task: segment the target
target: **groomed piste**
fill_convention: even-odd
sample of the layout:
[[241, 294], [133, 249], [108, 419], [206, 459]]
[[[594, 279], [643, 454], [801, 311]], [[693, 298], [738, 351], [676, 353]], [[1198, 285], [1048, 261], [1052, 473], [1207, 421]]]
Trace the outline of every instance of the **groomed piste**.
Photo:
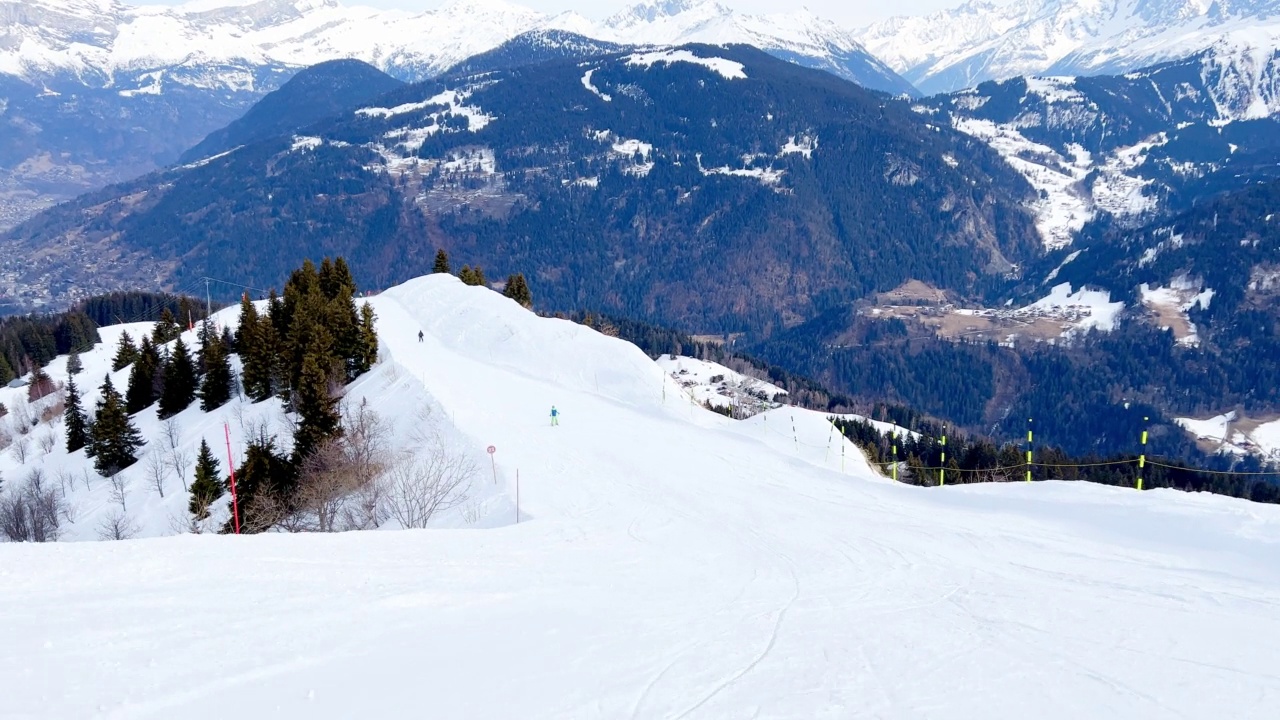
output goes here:
[[[738, 422], [691, 404], [679, 385], [635, 346], [567, 321], [539, 317], [498, 294], [438, 275], [413, 280], [373, 298], [382, 345], [381, 364], [349, 389], [391, 419], [402, 447], [425, 416], [482, 463], [469, 523], [450, 515], [436, 529], [329, 534], [171, 535], [164, 517], [186, 501], [150, 499], [135, 479], [144, 537], [127, 541], [0, 545], [0, 717], [29, 718], [627, 718], [891, 718], [895, 719], [1272, 718], [1280, 706], [1280, 508], [1221, 497], [1054, 482], [935, 488], [899, 486], [873, 472], [853, 445], [840, 446], [822, 415], [782, 408]], [[190, 410], [188, 443], [222, 428], [223, 417]], [[111, 502], [97, 489], [77, 499], [85, 527]], [[558, 428], [548, 421], [552, 404], [562, 413]], [[72, 527], [71, 540], [93, 535]]]

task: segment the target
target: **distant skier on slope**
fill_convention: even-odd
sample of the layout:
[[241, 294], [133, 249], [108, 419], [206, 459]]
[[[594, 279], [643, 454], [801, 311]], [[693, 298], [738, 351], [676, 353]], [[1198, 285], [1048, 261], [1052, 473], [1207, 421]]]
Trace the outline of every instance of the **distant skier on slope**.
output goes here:
[[558, 426], [558, 419], [559, 413], [553, 404], [550, 412], [551, 426]]
[[418, 338], [419, 342], [423, 342], [424, 334], [422, 330], [420, 330], [418, 334]]

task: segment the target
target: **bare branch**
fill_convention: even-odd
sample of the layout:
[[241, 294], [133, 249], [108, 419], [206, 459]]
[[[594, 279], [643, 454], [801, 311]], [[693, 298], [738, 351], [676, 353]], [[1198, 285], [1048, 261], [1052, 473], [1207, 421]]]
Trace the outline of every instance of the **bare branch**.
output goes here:
[[406, 455], [400, 459], [382, 481], [386, 483], [386, 502], [389, 514], [405, 528], [425, 528], [435, 514], [464, 503], [478, 467], [470, 458], [449, 448], [442, 442], [436, 442], [420, 455]]
[[181, 438], [181, 426], [177, 419], [171, 417], [162, 423], [162, 436], [165, 440], [170, 450], [176, 450], [180, 444]]
[[111, 485], [111, 499], [120, 505], [123, 512], [127, 512], [125, 479], [122, 472], [117, 472], [108, 478]]
[[148, 453], [146, 466], [145, 470], [146, 476], [161, 498], [164, 498], [164, 482], [168, 468], [166, 463], [161, 454], [161, 449], [157, 448]]
[[30, 471], [23, 487], [12, 489], [0, 497], [0, 534], [15, 542], [50, 542], [58, 539], [62, 517], [69, 516], [63, 494], [49, 485], [41, 469], [37, 468]]
[[192, 465], [191, 449], [176, 447], [169, 452], [168, 463], [178, 477], [183, 487], [184, 492], [190, 491], [187, 481], [187, 472]]
[[121, 540], [130, 539], [136, 536], [140, 529], [136, 524], [129, 520], [127, 513], [123, 510], [112, 510], [103, 520], [96, 529], [99, 540]]

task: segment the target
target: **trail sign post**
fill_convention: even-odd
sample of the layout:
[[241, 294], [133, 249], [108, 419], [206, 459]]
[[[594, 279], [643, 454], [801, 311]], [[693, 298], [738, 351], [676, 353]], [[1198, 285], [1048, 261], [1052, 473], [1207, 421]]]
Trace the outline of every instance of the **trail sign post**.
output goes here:
[[492, 445], [487, 447], [487, 452], [491, 458], [491, 464], [493, 472], [493, 476], [495, 485], [497, 484], [496, 469], [496, 461], [494, 457], [496, 451], [496, 447]]

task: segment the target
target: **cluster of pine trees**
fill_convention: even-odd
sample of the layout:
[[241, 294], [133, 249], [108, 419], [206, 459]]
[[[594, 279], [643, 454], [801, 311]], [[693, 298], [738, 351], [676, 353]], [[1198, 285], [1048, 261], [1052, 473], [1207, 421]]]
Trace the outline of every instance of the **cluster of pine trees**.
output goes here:
[[243, 366], [242, 384], [245, 395], [256, 403], [276, 396], [295, 417], [292, 455], [286, 456], [278, 449], [275, 437], [251, 438], [243, 465], [237, 472], [237, 489], [245, 527], [252, 529], [265, 527], [254, 514], [262, 514], [264, 500], [287, 506], [292, 501], [297, 470], [310, 455], [341, 431], [337, 397], [342, 387], [370, 369], [379, 355], [373, 308], [366, 303], [357, 308], [355, 300], [358, 290], [344, 259], [324, 259], [318, 269], [309, 259], [289, 277], [282, 297], [272, 291], [264, 314], [246, 297], [242, 298], [239, 330], [234, 342]]
[[[531, 309], [533, 305], [533, 298], [526, 279], [522, 272], [508, 276], [504, 285], [503, 292], [504, 296], [514, 300], [525, 308]], [[465, 264], [459, 272], [458, 276], [464, 284], [474, 286], [486, 286], [487, 282], [482, 268], [478, 265], [474, 267]], [[433, 273], [443, 273], [448, 274], [452, 272], [449, 258], [447, 252], [443, 249], [439, 249], [437, 253], [433, 267]]]
[[[177, 318], [180, 323], [196, 324], [206, 318], [206, 303], [188, 296], [144, 291], [117, 291], [85, 299], [76, 304], [71, 311], [86, 314], [98, 326], [157, 320], [167, 311], [170, 318]], [[222, 305], [215, 303], [211, 309], [216, 310], [221, 309]]]
[[130, 417], [156, 404], [159, 417], [168, 418], [184, 410], [199, 399], [202, 410], [210, 411], [228, 402], [235, 391], [234, 376], [229, 361], [233, 341], [229, 333], [217, 334], [205, 319], [198, 334], [199, 346], [194, 355], [180, 335], [182, 330], [169, 310], [165, 309], [151, 334], [136, 344], [127, 332], [122, 333], [112, 365], [114, 371], [130, 368], [128, 386], [122, 395], [108, 375], [100, 387], [101, 394], [91, 419], [85, 412], [73, 371], [68, 383], [64, 415], [66, 447], [71, 452], [84, 448], [87, 456], [94, 458], [96, 471], [110, 477], [137, 461], [137, 451], [146, 443]]
[[[122, 394], [107, 376], [92, 416], [86, 413], [74, 376], [68, 384], [64, 417], [68, 452], [84, 449], [101, 475], [110, 476], [135, 463], [145, 441], [130, 417], [156, 404], [161, 419], [180, 413], [198, 400], [206, 413], [226, 403], [238, 389], [229, 356], [238, 353], [243, 367], [242, 390], [254, 403], [278, 397], [295, 417], [292, 455], [281, 453], [275, 437], [250, 438], [243, 466], [237, 469], [237, 488], [245, 526], [253, 530], [258, 497], [288, 504], [298, 467], [322, 444], [341, 432], [337, 398], [344, 385], [370, 369], [377, 359], [378, 343], [371, 306], [356, 306], [357, 287], [344, 260], [325, 258], [318, 269], [310, 260], [291, 274], [281, 297], [272, 291], [263, 314], [247, 296], [242, 299], [239, 331], [233, 335], [228, 328], [218, 333], [206, 319], [201, 324], [194, 353], [181, 337], [182, 329], [169, 306], [160, 306], [160, 317], [151, 334], [137, 341], [123, 332], [112, 364], [114, 371], [129, 369], [129, 384]], [[209, 506], [228, 488], [210, 446], [203, 439], [196, 461], [190, 509], [195, 520], [207, 519]]]
[[9, 317], [0, 319], [0, 385], [6, 384], [15, 378], [46, 364], [58, 355], [89, 350], [99, 339], [97, 326], [91, 318], [82, 312], [72, 311], [55, 315], [45, 316], [34, 315]]

